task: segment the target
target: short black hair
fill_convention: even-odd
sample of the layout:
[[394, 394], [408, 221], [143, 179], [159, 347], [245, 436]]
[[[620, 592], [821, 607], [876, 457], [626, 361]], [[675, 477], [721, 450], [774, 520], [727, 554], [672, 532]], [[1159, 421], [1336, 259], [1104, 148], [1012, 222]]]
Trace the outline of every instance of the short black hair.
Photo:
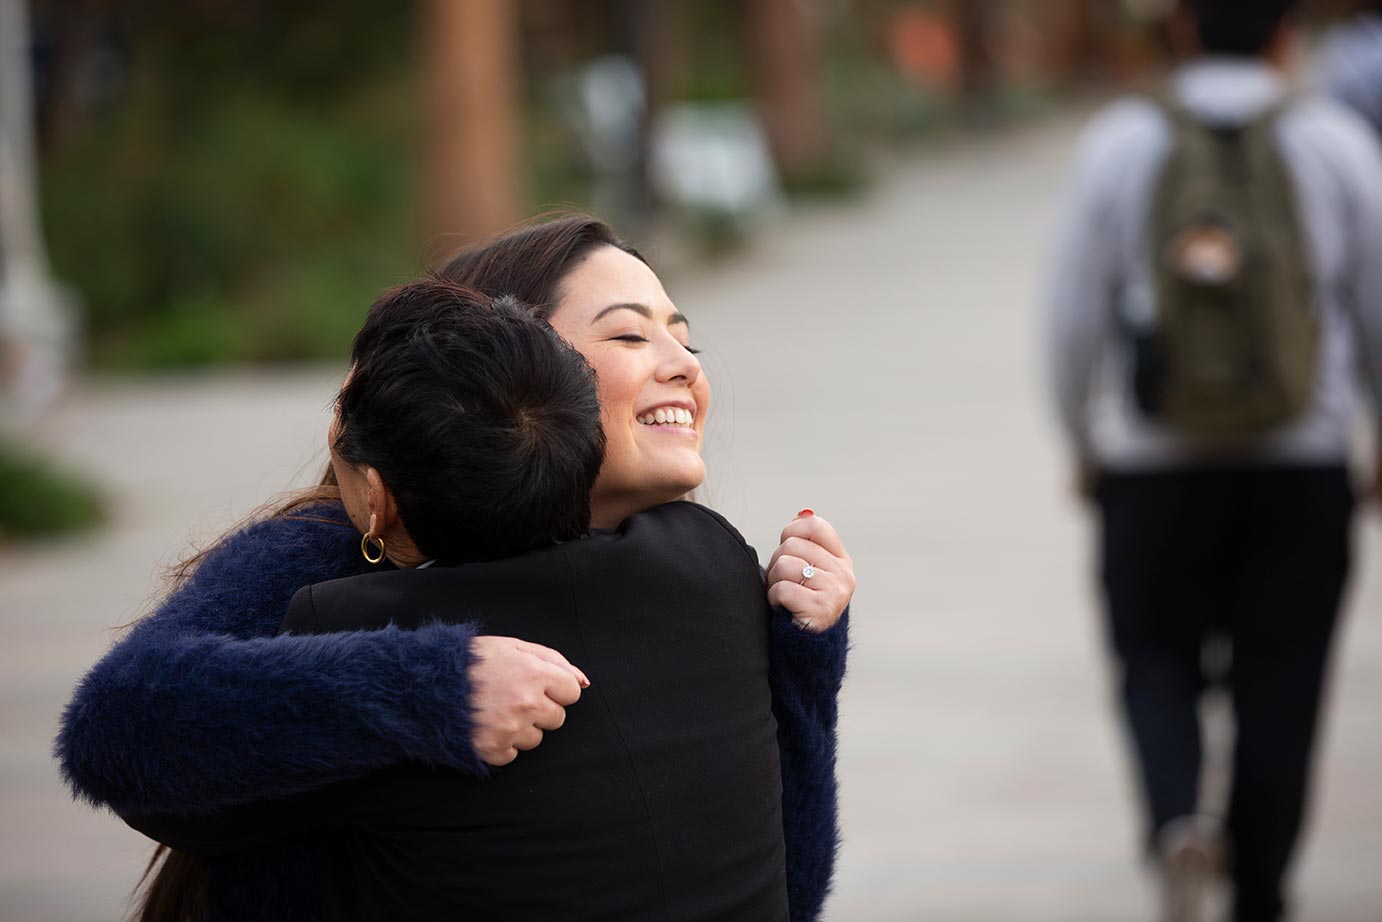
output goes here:
[[1239, 56], [1259, 56], [1266, 52], [1282, 24], [1298, 5], [1296, 0], [1186, 0], [1188, 8], [1195, 20], [1201, 49], [1206, 53]]
[[422, 554], [452, 563], [504, 557], [585, 534], [590, 524], [590, 493], [603, 460], [605, 441], [594, 374], [582, 356], [532, 311], [511, 297], [493, 298], [445, 280], [429, 278], [386, 291], [371, 308], [352, 348], [353, 369], [338, 398], [339, 425], [334, 449], [343, 460], [375, 467], [396, 499], [404, 526]]

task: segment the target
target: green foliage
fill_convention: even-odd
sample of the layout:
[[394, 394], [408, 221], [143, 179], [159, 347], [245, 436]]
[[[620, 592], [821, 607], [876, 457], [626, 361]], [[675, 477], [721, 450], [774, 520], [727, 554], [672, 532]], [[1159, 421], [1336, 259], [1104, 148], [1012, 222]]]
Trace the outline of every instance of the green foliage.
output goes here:
[[235, 361], [260, 362], [343, 355], [361, 316], [378, 290], [421, 269], [414, 216], [416, 97], [407, 63], [380, 53], [380, 46], [407, 47], [407, 41], [371, 43], [371, 32], [397, 32], [398, 12], [333, 21], [319, 10], [269, 11], [208, 29], [190, 12], [171, 6], [171, 23], [141, 23], [122, 94], [111, 110], [90, 120], [69, 148], [44, 165], [43, 203], [45, 224], [56, 271], [83, 293], [97, 363], [120, 366], [171, 367]]
[[684, 34], [686, 71], [682, 75], [685, 84], [679, 88], [683, 100], [694, 102], [718, 102], [743, 100], [752, 96], [752, 83], [744, 43], [747, 31], [743, 21], [744, 12], [738, 4], [712, 3], [691, 3], [684, 8], [688, 28]]
[[790, 198], [834, 200], [851, 198], [866, 188], [869, 182], [869, 176], [858, 150], [838, 150], [826, 160], [810, 171], [784, 177], [784, 190]]
[[105, 513], [104, 504], [98, 492], [80, 479], [60, 471], [4, 439], [0, 439], [0, 538], [48, 538], [80, 530], [100, 522]]

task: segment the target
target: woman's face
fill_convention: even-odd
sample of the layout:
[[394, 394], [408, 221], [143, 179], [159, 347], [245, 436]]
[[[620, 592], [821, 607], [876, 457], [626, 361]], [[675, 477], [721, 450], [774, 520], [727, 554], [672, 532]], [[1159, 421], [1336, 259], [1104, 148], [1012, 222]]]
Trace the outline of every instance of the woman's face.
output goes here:
[[607, 447], [606, 457], [592, 495], [593, 525], [610, 528], [630, 514], [676, 499], [699, 486], [706, 474], [700, 452], [705, 419], [710, 399], [710, 387], [690, 346], [688, 323], [670, 300], [657, 276], [640, 260], [612, 246], [594, 251], [565, 276], [551, 325], [583, 354], [597, 373]]

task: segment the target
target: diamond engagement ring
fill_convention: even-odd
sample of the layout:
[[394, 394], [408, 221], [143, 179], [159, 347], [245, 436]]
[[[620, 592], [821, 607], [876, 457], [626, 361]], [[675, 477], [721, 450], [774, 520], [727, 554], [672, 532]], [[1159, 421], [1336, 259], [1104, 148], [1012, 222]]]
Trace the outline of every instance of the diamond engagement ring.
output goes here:
[[812, 579], [816, 574], [816, 568], [812, 565], [808, 563], [802, 568], [801, 572], [802, 578], [801, 585], [805, 585], [806, 581]]

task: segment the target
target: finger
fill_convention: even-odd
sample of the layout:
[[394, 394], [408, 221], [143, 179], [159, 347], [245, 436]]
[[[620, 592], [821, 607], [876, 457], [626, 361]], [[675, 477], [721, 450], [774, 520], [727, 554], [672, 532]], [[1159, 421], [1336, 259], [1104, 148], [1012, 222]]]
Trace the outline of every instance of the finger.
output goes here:
[[832, 525], [824, 518], [815, 515], [796, 519], [787, 525], [781, 533], [780, 540], [784, 542], [793, 537], [803, 538], [819, 545], [833, 555], [842, 557], [847, 555], [844, 543]]
[[570, 706], [580, 699], [581, 687], [578, 681], [569, 670], [549, 663], [544, 663], [542, 667], [546, 672], [546, 676], [544, 684], [544, 695], [561, 706]]
[[774, 550], [765, 569], [765, 574], [771, 573], [777, 562], [779, 560], [783, 553], [781, 546], [780, 546]]
[[820, 570], [832, 571], [839, 568], [839, 562], [835, 556], [822, 546], [808, 539], [797, 537], [790, 537], [783, 542], [780, 548], [781, 556], [789, 556], [801, 559], [804, 563], [808, 563]]
[[516, 759], [518, 754], [518, 750], [511, 746], [502, 750], [498, 753], [492, 756], [482, 756], [482, 761], [494, 766], [501, 766], [508, 765]]
[[781, 556], [786, 552], [780, 542], [778, 547], [774, 549], [767, 566], [767, 570], [771, 571], [771, 570]]
[[534, 726], [546, 731], [558, 730], [563, 726], [566, 718], [566, 711], [564, 707], [548, 699], [533, 720]]
[[814, 591], [798, 584], [787, 581], [781, 581], [774, 584], [768, 591], [768, 601], [773, 605], [784, 609], [794, 615], [808, 615], [820, 608]]
[[570, 671], [582, 687], [589, 687], [590, 681], [584, 672], [572, 664], [557, 650], [538, 644], [514, 638], [515, 644], [519, 649], [547, 662]]
[[796, 557], [803, 565], [810, 564], [818, 570], [836, 570], [839, 566], [839, 558], [810, 539], [793, 536], [781, 543], [768, 560], [768, 570], [772, 570], [782, 557]]
[[[768, 585], [770, 586], [777, 582], [782, 581], [801, 583], [804, 578], [802, 571], [808, 564], [808, 560], [788, 554], [782, 554], [768, 571]], [[817, 577], [824, 571], [817, 570]]]
[[843, 542], [833, 526], [825, 519], [817, 515], [796, 518], [784, 528], [780, 537], [780, 542], [784, 543], [791, 537], [801, 538], [814, 542], [833, 555], [840, 557], [848, 556]]
[[543, 737], [543, 731], [535, 726], [530, 726], [518, 734], [513, 744], [514, 748], [521, 751], [531, 751], [539, 746]]

